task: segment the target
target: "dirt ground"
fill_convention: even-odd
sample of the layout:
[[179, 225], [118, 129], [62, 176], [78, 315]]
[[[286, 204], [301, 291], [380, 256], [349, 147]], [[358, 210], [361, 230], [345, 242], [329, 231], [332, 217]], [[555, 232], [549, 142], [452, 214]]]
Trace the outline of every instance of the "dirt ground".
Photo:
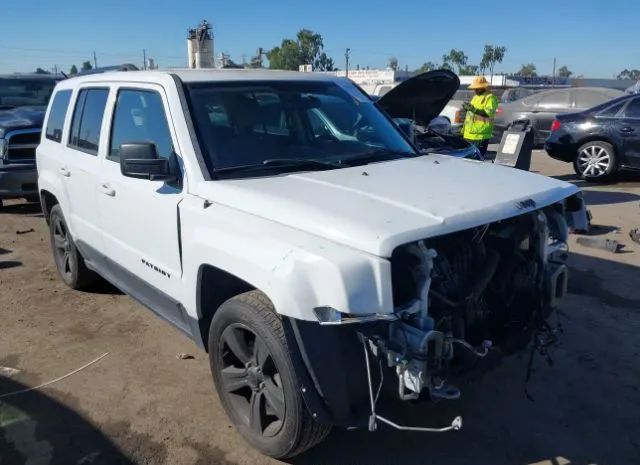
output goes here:
[[[48, 387], [0, 399], [0, 464], [162, 464], [183, 465], [276, 463], [251, 449], [230, 425], [215, 394], [206, 357], [193, 343], [126, 296], [106, 284], [90, 294], [69, 290], [58, 280], [51, 258], [46, 225], [36, 206], [13, 202], [0, 213], [0, 366], [18, 369], [18, 374], [0, 370], [0, 395], [44, 383], [65, 374], [108, 352], [102, 360]], [[464, 417], [464, 428], [458, 433], [434, 434], [404, 433], [381, 426], [378, 432], [334, 430], [325, 443], [289, 462], [297, 465], [318, 464], [606, 464], [640, 464], [640, 246], [628, 239], [629, 228], [640, 227], [640, 177], [596, 186], [576, 182], [568, 165], [552, 161], [543, 152], [534, 153], [534, 169], [583, 186], [596, 226], [590, 236], [615, 238], [627, 246], [618, 254], [581, 247], [571, 237], [570, 294], [562, 306], [561, 317], [565, 332], [560, 345], [553, 351], [553, 367], [538, 359], [529, 390], [535, 402], [528, 400], [524, 393], [526, 357], [513, 357], [481, 381], [465, 387], [461, 401], [405, 405], [388, 416], [415, 425], [445, 424], [458, 414]], [[176, 354], [189, 353], [196, 358], [182, 361]]]

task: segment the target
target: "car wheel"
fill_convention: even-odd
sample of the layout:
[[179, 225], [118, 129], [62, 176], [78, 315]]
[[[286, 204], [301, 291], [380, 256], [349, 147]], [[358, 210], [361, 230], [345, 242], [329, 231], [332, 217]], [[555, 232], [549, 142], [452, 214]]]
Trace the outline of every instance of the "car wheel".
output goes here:
[[225, 411], [242, 436], [252, 445], [266, 455], [277, 458], [292, 457], [312, 447], [322, 441], [330, 431], [330, 427], [316, 422], [308, 411], [299, 391], [299, 383], [292, 362], [281, 322], [268, 298], [260, 291], [251, 291], [227, 300], [216, 312], [210, 327], [208, 345], [211, 368], [215, 385]]
[[73, 289], [80, 289], [85, 288], [96, 281], [97, 275], [92, 271], [87, 268], [83, 258], [72, 239], [61, 209], [59, 205], [55, 205], [50, 212], [49, 219], [50, 237], [54, 260], [58, 273], [66, 285]]
[[579, 177], [588, 181], [597, 181], [604, 180], [612, 175], [617, 169], [617, 165], [613, 146], [609, 143], [597, 141], [592, 141], [581, 146], [574, 161], [574, 170]]

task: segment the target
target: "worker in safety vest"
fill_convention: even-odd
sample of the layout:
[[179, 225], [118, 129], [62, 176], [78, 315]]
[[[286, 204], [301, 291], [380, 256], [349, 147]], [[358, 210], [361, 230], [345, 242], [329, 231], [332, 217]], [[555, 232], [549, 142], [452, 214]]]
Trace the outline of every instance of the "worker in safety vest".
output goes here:
[[473, 79], [471, 84], [468, 88], [475, 91], [475, 95], [469, 103], [464, 103], [462, 108], [466, 111], [466, 115], [462, 133], [465, 140], [478, 147], [483, 157], [486, 153], [489, 142], [493, 135], [494, 119], [498, 105], [498, 99], [490, 92], [489, 83], [484, 76], [478, 76]]

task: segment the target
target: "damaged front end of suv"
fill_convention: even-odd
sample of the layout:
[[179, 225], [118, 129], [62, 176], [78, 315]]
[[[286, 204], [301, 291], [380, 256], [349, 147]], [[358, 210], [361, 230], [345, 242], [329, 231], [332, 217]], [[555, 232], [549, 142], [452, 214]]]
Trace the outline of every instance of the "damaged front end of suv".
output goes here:
[[[520, 205], [526, 212], [511, 218], [436, 237], [416, 241], [396, 247], [390, 259], [394, 308], [393, 314], [353, 318], [343, 315], [341, 321], [326, 308], [315, 309], [321, 325], [349, 326], [357, 336], [360, 346], [358, 359], [366, 375], [358, 368], [360, 380], [368, 381], [367, 399], [368, 427], [372, 431], [380, 421], [397, 428], [429, 432], [441, 432], [459, 429], [463, 422], [459, 416], [448, 426], [437, 428], [399, 425], [376, 413], [376, 406], [383, 384], [401, 400], [430, 399], [458, 399], [462, 392], [454, 383], [492, 368], [505, 356], [530, 348], [532, 356], [537, 351], [545, 353], [547, 347], [555, 342], [560, 331], [559, 323], [549, 324], [551, 314], [567, 291], [568, 231], [585, 211], [580, 193], [562, 201], [537, 210], [534, 201]], [[392, 370], [396, 376], [383, 376]], [[361, 390], [366, 386], [358, 383]]]

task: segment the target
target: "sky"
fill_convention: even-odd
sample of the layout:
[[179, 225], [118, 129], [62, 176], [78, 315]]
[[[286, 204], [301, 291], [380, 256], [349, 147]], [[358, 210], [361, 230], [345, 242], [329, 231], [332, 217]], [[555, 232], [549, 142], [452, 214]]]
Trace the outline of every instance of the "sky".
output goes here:
[[401, 68], [415, 69], [425, 62], [441, 63], [443, 54], [454, 48], [463, 50], [468, 56], [470, 65], [479, 63], [484, 44], [502, 45], [508, 47], [504, 62], [496, 66], [496, 72], [516, 72], [523, 63], [534, 63], [539, 74], [552, 74], [554, 56], [558, 67], [566, 65], [574, 74], [597, 78], [613, 77], [624, 69], [640, 69], [640, 0], [592, 1], [492, 1], [474, 0], [441, 1], [423, 0], [386, 1], [338, 0], [309, 1], [203, 0], [30, 0], [1, 0], [0, 73], [33, 71], [38, 67], [52, 69], [55, 65], [67, 72], [73, 63], [79, 67], [83, 61], [92, 60], [95, 51], [99, 67], [127, 62], [142, 66], [144, 49], [161, 66], [184, 66], [186, 62], [186, 30], [206, 18], [214, 26], [215, 53], [228, 52], [234, 61], [241, 62], [243, 54], [249, 59], [260, 46], [267, 49], [280, 44], [282, 38], [291, 38], [303, 27], [322, 34], [326, 53], [343, 69], [345, 48], [351, 48], [350, 66], [384, 68], [392, 55], [398, 59]]

